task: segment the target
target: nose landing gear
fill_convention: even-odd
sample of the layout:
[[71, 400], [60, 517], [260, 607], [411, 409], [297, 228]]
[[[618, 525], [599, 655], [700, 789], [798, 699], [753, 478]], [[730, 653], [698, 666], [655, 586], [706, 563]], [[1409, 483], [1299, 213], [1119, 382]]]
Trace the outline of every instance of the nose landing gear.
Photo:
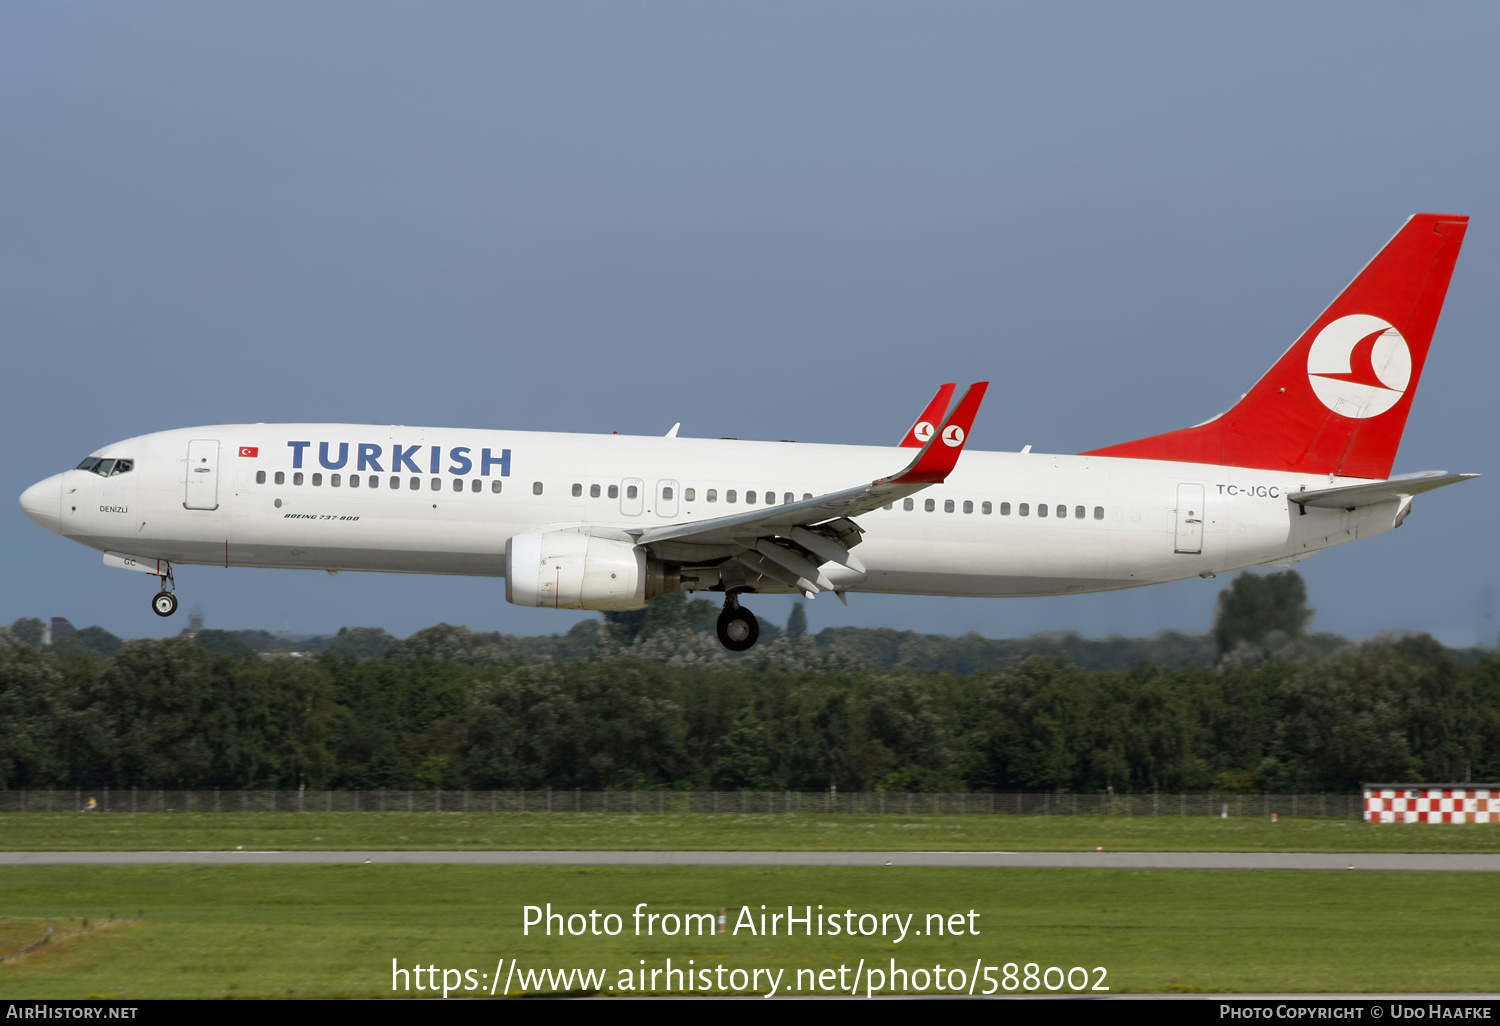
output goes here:
[[178, 601], [175, 596], [175, 583], [170, 563], [165, 563], [166, 571], [159, 578], [161, 585], [161, 590], [151, 599], [153, 612], [160, 617], [168, 617], [174, 614], [178, 607]]
[[724, 608], [717, 621], [717, 636], [723, 646], [731, 651], [740, 652], [748, 650], [755, 645], [759, 635], [758, 621], [753, 613], [739, 605], [737, 597], [732, 594], [726, 597]]

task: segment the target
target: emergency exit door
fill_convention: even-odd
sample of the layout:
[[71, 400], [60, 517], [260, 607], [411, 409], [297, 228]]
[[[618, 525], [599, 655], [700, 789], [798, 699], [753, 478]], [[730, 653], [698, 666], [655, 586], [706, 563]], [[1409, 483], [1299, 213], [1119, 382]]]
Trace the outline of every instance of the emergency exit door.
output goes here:
[[1204, 485], [1183, 483], [1177, 486], [1177, 502], [1175, 514], [1175, 552], [1191, 554], [1201, 553], [1203, 544], [1205, 489]]
[[620, 495], [620, 507], [622, 515], [637, 516], [643, 512], [645, 498], [644, 493], [644, 480], [634, 478], [627, 478], [622, 481]]
[[658, 516], [668, 518], [677, 516], [679, 504], [679, 483], [675, 480], [661, 480], [657, 482], [655, 511]]
[[217, 488], [219, 453], [220, 443], [216, 440], [191, 440], [188, 445], [184, 507], [191, 509], [213, 510], [218, 507]]

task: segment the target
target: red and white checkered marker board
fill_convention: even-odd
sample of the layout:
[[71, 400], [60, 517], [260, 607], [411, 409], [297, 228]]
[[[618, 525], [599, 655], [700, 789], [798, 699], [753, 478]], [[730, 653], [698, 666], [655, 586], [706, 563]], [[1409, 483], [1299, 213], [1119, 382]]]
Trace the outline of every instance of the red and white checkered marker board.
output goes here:
[[1364, 793], [1364, 820], [1368, 822], [1389, 823], [1500, 823], [1500, 785], [1477, 788], [1365, 788]]

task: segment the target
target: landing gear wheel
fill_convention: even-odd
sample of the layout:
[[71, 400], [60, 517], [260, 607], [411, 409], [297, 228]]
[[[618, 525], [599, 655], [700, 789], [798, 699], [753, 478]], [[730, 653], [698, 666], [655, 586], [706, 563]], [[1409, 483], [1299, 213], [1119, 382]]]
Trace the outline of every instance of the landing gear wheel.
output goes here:
[[174, 614], [178, 607], [178, 601], [172, 593], [163, 591], [156, 594], [152, 600], [152, 609], [158, 616], [168, 617]]
[[737, 606], [723, 610], [717, 622], [717, 635], [722, 645], [729, 650], [739, 652], [746, 651], [755, 645], [759, 635], [758, 619], [748, 610]]

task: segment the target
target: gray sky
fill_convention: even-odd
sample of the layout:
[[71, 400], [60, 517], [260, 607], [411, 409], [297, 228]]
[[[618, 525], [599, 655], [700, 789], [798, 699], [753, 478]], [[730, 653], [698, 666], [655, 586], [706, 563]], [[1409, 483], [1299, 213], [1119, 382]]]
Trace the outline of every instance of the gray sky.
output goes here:
[[[176, 632], [148, 611], [153, 579], [103, 567], [98, 554], [32, 526], [14, 502], [21, 490], [112, 439], [197, 423], [313, 420], [661, 434], [680, 420], [683, 434], [893, 444], [939, 381], [994, 381], [971, 445], [1069, 453], [1201, 421], [1232, 404], [1414, 211], [1437, 210], [1474, 216], [1395, 469], [1477, 471], [1492, 476], [1421, 499], [1403, 529], [1304, 562], [1319, 628], [1364, 637], [1383, 629], [1422, 629], [1452, 643], [1493, 642], [1500, 620], [1489, 596], [1497, 559], [1493, 328], [1482, 319], [1496, 282], [1500, 10], [1488, 5], [906, 4], [360, 4], [9, 4], [0, 6], [0, 310], [7, 375], [0, 425], [13, 443], [3, 469], [0, 618], [61, 615], [130, 637]], [[526, 633], [566, 629], [577, 616], [508, 607], [500, 580], [184, 568], [178, 594], [213, 626], [321, 633], [360, 623], [403, 633], [441, 621]], [[1029, 600], [827, 597], [808, 606], [812, 628], [848, 623], [997, 636], [1070, 628], [1092, 635], [1206, 629], [1222, 578], [1098, 596]], [[752, 608], [781, 621], [789, 600], [766, 597]]]

